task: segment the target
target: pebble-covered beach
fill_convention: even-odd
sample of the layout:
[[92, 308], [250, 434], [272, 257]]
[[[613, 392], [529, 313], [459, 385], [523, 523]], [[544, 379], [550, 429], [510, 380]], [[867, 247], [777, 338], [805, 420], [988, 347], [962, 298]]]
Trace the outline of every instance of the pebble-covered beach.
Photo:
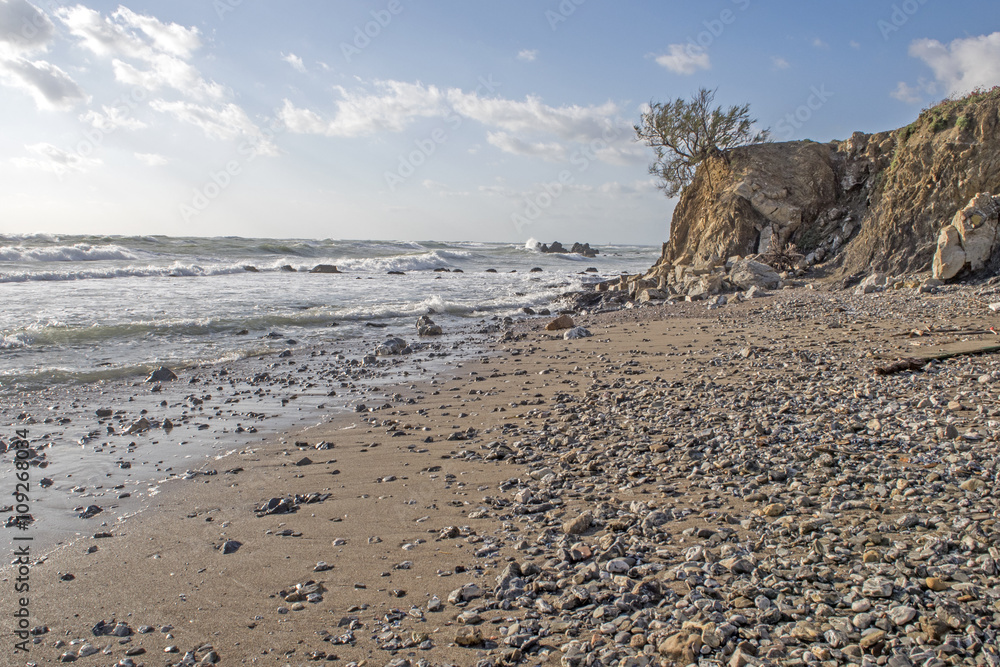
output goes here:
[[[796, 287], [720, 307], [678, 302], [571, 316], [593, 336], [568, 340], [535, 317], [496, 332], [480, 357], [435, 370], [432, 379], [400, 383], [389, 399], [335, 415], [326, 424], [245, 445], [224, 459], [205, 461], [186, 479], [164, 486], [154, 507], [102, 528], [100, 516], [88, 519], [88, 535], [31, 564], [31, 653], [9, 664], [160, 665], [567, 665], [771, 665], [928, 667], [999, 665], [1000, 567], [997, 445], [1000, 434], [1000, 355], [966, 353], [996, 345], [1000, 284], [878, 290], [870, 294]], [[963, 354], [883, 376], [875, 370], [896, 360], [950, 352]]]

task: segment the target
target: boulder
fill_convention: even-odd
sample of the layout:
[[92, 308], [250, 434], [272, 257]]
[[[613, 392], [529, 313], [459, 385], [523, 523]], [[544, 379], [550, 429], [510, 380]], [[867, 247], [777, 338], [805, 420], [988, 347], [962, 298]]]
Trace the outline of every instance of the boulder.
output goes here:
[[729, 277], [730, 281], [744, 290], [754, 286], [764, 289], [777, 289], [781, 282], [781, 277], [773, 268], [766, 264], [750, 259], [744, 258], [734, 264]]
[[941, 231], [938, 238], [937, 249], [934, 255], [932, 273], [933, 277], [940, 280], [948, 280], [955, 277], [964, 267], [966, 262], [966, 253], [961, 244], [961, 236], [958, 230], [952, 225], [947, 225]]
[[563, 337], [566, 340], [582, 339], [593, 335], [590, 331], [583, 327], [578, 326], [566, 331]]
[[648, 288], [641, 291], [638, 296], [638, 300], [641, 302], [647, 302], [655, 300], [662, 300], [667, 298], [667, 294], [661, 290], [653, 288]]
[[972, 271], [980, 271], [992, 256], [998, 244], [998, 216], [1000, 216], [1000, 207], [990, 194], [980, 193], [970, 201], [966, 207], [955, 215], [952, 224], [957, 230], [961, 238], [962, 246], [966, 254], [966, 261]]
[[334, 274], [341, 273], [338, 268], [334, 265], [320, 264], [311, 269], [308, 273], [321, 273]]
[[280, 270], [284, 272], [296, 272], [297, 270], [293, 267], [290, 265], [284, 265], [280, 267]]
[[549, 331], [553, 331], [574, 328], [574, 322], [570, 316], [564, 314], [553, 320], [546, 325], [545, 329]]

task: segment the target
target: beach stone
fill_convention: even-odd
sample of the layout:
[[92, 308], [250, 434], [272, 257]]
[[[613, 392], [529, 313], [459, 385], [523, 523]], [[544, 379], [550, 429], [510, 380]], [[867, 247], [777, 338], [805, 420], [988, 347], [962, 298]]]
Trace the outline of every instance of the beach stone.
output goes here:
[[786, 508], [783, 504], [779, 503], [773, 503], [768, 505], [764, 508], [762, 512], [764, 516], [769, 517], [775, 517], [779, 516], [784, 513]]
[[694, 662], [700, 651], [702, 644], [700, 634], [685, 632], [678, 632], [667, 637], [657, 648], [660, 655], [681, 665], [687, 665]]
[[932, 591], [938, 592], [946, 590], [949, 588], [949, 584], [938, 577], [927, 577], [924, 581], [926, 588]]
[[882, 577], [875, 577], [866, 580], [862, 586], [862, 595], [872, 598], [886, 598], [891, 597], [893, 590], [893, 583]]
[[474, 583], [467, 583], [461, 587], [452, 591], [448, 597], [448, 603], [455, 604], [462, 602], [466, 602], [481, 597], [483, 593], [482, 589]]
[[889, 618], [895, 625], [900, 626], [910, 623], [917, 615], [917, 610], [909, 606], [901, 605], [890, 608], [887, 613]]
[[391, 356], [403, 354], [409, 349], [407, 344], [403, 339], [396, 337], [391, 337], [374, 348], [376, 356]]
[[176, 380], [177, 376], [172, 370], [162, 365], [161, 367], [153, 371], [145, 380], [146, 383], [166, 382]]
[[455, 642], [458, 646], [467, 647], [477, 646], [483, 643], [483, 638], [481, 630], [477, 627], [465, 626], [457, 631], [455, 638]]
[[562, 524], [562, 531], [568, 535], [579, 535], [584, 533], [591, 527], [593, 519], [592, 515], [588, 512], [584, 512], [576, 517]]
[[569, 329], [574, 327], [574, 320], [568, 315], [564, 314], [546, 324], [545, 329], [549, 331], [553, 331], [565, 329]]
[[311, 269], [308, 273], [321, 274], [336, 274], [342, 272], [335, 265], [321, 264]]
[[242, 543], [238, 541], [234, 540], [227, 540], [221, 545], [220, 549], [224, 555], [236, 553], [242, 545]]
[[151, 429], [152, 426], [150, 421], [145, 417], [143, 417], [133, 423], [124, 431], [124, 435], [132, 435], [142, 433]]
[[563, 338], [566, 340], [570, 340], [586, 338], [592, 336], [592, 333], [587, 329], [583, 327], [575, 327], [565, 332]]

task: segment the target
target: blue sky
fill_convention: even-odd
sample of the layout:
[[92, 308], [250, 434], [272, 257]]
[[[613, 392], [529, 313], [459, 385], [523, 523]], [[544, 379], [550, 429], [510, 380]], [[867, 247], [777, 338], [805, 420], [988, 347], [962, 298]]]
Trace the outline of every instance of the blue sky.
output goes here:
[[672, 205], [646, 173], [651, 151], [634, 142], [631, 128], [645, 102], [693, 95], [699, 87], [718, 88], [718, 104], [750, 103], [753, 114], [780, 139], [845, 139], [854, 131], [882, 131], [908, 123], [929, 103], [982, 86], [1000, 85], [1000, 16], [994, 1], [874, 0], [840, 2], [737, 0], [700, 1], [508, 0], [494, 2], [409, 0], [339, 1], [190, 0], [68, 3], [43, 0], [0, 0], [0, 233], [36, 232], [511, 241], [547, 240], [656, 244], [666, 239]]

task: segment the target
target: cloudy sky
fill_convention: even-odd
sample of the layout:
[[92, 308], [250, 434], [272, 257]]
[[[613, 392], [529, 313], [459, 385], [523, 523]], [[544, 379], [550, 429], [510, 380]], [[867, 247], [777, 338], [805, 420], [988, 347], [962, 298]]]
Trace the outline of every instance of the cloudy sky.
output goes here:
[[634, 0], [439, 0], [296, 0], [191, 0], [70, 3], [45, 0], [0, 0], [0, 233], [36, 232], [520, 241], [528, 239], [657, 244], [665, 239], [672, 206], [647, 175], [650, 150], [634, 142], [632, 128], [643, 104], [718, 87], [717, 103], [747, 103], [778, 140], [847, 138], [854, 130], [877, 131], [904, 125], [931, 102], [1000, 82], [1000, 18], [993, 0], [850, 0], [836, 3], [793, 0]]

